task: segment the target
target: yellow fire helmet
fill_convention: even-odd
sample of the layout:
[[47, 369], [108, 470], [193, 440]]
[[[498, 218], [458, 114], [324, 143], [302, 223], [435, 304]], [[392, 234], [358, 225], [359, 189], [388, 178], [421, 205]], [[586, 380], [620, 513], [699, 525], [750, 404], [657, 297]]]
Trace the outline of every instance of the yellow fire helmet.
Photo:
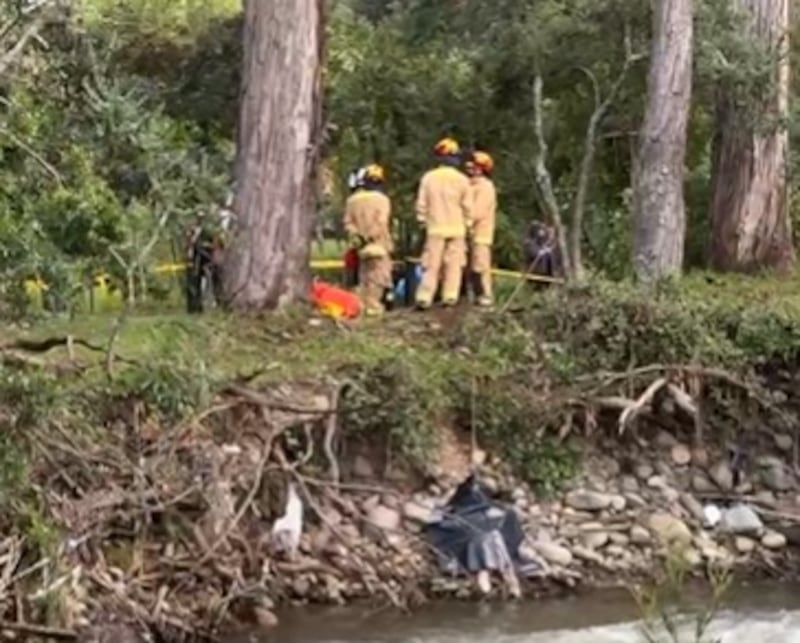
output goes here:
[[383, 167], [378, 164], [373, 163], [364, 168], [364, 180], [374, 183], [381, 183], [385, 181], [385, 173]]
[[434, 147], [434, 153], [439, 156], [454, 156], [460, 154], [460, 148], [458, 143], [455, 139], [447, 137], [438, 141]]
[[494, 162], [492, 158], [488, 153], [481, 151], [477, 151], [473, 153], [471, 162], [473, 166], [480, 170], [483, 174], [490, 174], [494, 168]]

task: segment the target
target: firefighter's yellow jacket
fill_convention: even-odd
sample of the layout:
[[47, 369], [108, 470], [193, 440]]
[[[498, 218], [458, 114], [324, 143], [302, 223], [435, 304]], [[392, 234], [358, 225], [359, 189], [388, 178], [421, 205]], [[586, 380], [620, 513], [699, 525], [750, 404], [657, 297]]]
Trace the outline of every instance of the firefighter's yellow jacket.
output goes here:
[[442, 166], [427, 172], [421, 180], [417, 196], [416, 207], [417, 218], [426, 228], [426, 233], [429, 237], [450, 238], [464, 238], [471, 223], [471, 209], [472, 199], [469, 179], [457, 169], [449, 166]]
[[473, 226], [472, 231], [474, 243], [491, 246], [494, 240], [496, 221], [497, 198], [495, 186], [489, 178], [481, 176], [471, 179], [472, 203], [471, 211]]
[[381, 192], [376, 190], [358, 190], [347, 199], [344, 218], [344, 229], [350, 235], [361, 235], [366, 241], [379, 244], [390, 254], [393, 250], [390, 222], [391, 214], [391, 203], [389, 198]]

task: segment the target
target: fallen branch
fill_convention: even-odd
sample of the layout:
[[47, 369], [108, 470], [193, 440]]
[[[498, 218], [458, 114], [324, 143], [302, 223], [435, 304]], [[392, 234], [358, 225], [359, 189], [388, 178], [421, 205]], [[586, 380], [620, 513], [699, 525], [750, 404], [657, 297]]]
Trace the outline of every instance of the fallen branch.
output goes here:
[[38, 625], [29, 623], [0, 620], [0, 630], [24, 635], [64, 641], [72, 641], [77, 640], [78, 636], [76, 632], [72, 630], [58, 628]]

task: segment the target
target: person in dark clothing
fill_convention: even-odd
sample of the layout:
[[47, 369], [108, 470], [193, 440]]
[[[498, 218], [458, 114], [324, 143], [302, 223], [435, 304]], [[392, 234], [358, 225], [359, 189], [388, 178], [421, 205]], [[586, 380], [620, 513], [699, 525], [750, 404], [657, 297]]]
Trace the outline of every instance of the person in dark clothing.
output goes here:
[[532, 274], [550, 277], [560, 277], [563, 273], [563, 269], [560, 249], [553, 229], [540, 222], [532, 222], [523, 243], [524, 272]]
[[220, 234], [204, 216], [199, 214], [188, 235], [187, 250], [188, 267], [186, 273], [186, 285], [187, 309], [189, 313], [202, 313], [204, 309], [204, 293], [206, 288], [210, 286], [214, 301], [220, 302], [222, 293], [222, 280], [221, 269], [223, 245]]

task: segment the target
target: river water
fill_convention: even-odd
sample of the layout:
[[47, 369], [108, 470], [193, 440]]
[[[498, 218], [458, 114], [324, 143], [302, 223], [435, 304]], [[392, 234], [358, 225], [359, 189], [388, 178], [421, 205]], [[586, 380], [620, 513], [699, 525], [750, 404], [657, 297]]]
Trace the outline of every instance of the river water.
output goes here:
[[[598, 591], [588, 595], [564, 599], [523, 602], [511, 604], [455, 604], [437, 605], [407, 616], [389, 610], [376, 613], [358, 611], [350, 608], [320, 610], [297, 608], [283, 613], [281, 626], [267, 636], [246, 637], [259, 643], [597, 643], [644, 643], [636, 605], [625, 591]], [[731, 589], [725, 608], [717, 616], [707, 641], [725, 643], [800, 643], [800, 586], [784, 585], [753, 585]], [[679, 643], [696, 643], [688, 623]], [[671, 639], [663, 638], [664, 643], [673, 643]]]

